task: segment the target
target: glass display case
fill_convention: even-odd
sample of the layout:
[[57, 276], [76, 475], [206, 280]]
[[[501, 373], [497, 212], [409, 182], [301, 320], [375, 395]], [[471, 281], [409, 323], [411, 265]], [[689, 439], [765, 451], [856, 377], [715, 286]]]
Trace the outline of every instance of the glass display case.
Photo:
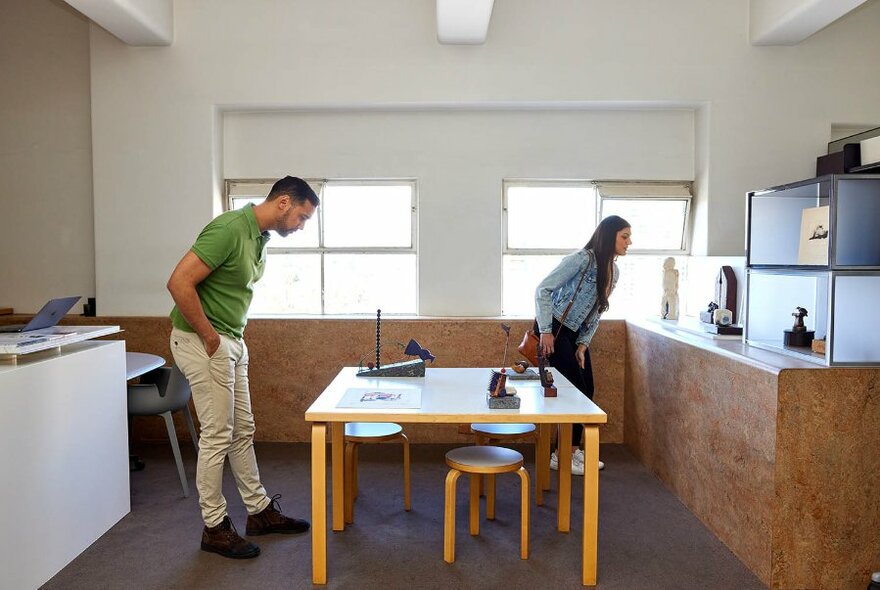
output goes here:
[[777, 351], [827, 366], [880, 366], [880, 316], [874, 307], [880, 300], [880, 175], [831, 175], [747, 193], [746, 288], [744, 339], [750, 345]]

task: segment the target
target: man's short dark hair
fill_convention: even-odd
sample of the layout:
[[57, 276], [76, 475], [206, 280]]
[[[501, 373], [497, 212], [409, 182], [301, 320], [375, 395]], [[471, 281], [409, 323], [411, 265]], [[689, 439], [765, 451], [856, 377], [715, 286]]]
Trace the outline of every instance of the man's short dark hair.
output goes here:
[[288, 196], [294, 203], [303, 203], [308, 200], [313, 206], [318, 207], [320, 200], [308, 183], [301, 178], [289, 176], [285, 176], [274, 184], [266, 198], [267, 201], [271, 201], [283, 196]]

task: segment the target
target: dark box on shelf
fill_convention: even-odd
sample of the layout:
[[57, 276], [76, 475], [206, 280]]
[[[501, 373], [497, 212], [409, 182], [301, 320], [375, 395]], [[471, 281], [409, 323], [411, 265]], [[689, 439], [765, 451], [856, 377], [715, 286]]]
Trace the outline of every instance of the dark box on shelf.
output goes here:
[[817, 158], [816, 172], [816, 176], [821, 176], [829, 174], [843, 174], [848, 172], [852, 169], [861, 165], [860, 143], [845, 144], [843, 151], [831, 153]]
[[810, 347], [816, 331], [802, 331], [784, 330], [783, 343], [786, 346], [801, 347]]
[[715, 324], [707, 324], [702, 327], [706, 332], [719, 335], [742, 335], [743, 331], [743, 327], [739, 325], [733, 325], [723, 326]]

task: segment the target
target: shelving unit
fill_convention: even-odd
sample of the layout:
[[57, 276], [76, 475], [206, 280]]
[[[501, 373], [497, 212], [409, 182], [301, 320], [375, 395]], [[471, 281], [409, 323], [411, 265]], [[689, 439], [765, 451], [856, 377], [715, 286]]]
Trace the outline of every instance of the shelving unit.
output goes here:
[[[750, 345], [777, 351], [826, 366], [880, 366], [880, 314], [876, 308], [880, 299], [880, 175], [848, 174], [826, 176], [748, 193], [747, 199], [746, 288], [746, 313], [744, 339]], [[783, 345], [784, 330], [791, 329], [794, 322], [792, 314], [797, 306], [809, 310], [804, 322], [808, 330], [815, 331], [815, 338], [826, 340], [824, 355], [807, 348]], [[827, 221], [818, 233], [816, 217], [827, 214]], [[809, 237], [826, 232], [827, 238], [813, 242]], [[827, 211], [814, 209], [827, 206]]]

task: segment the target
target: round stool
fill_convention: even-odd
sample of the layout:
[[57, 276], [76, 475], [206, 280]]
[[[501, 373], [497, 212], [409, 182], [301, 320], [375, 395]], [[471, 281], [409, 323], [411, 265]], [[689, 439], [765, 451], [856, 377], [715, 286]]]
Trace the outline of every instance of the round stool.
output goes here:
[[523, 456], [518, 452], [507, 448], [491, 446], [471, 446], [453, 449], [446, 453], [446, 462], [450, 469], [446, 477], [445, 492], [444, 536], [444, 560], [448, 563], [454, 563], [455, 547], [455, 504], [457, 480], [462, 473], [470, 473], [469, 521], [471, 535], [479, 535], [479, 482], [482, 475], [487, 475], [486, 500], [487, 519], [495, 519], [495, 483], [494, 476], [501, 473], [516, 472], [521, 480], [521, 559], [528, 559], [529, 525], [529, 475], [523, 467]]
[[[542, 450], [539, 430], [534, 423], [472, 423], [471, 430], [475, 435], [475, 441], [477, 445], [483, 445], [492, 442], [509, 443], [521, 440], [533, 439], [535, 443], [535, 501], [538, 506], [543, 504], [542, 490], [549, 489], [549, 447], [546, 451]], [[546, 483], [543, 477], [546, 473]]]
[[395, 423], [352, 422], [345, 424], [344, 493], [344, 520], [348, 524], [353, 523], [353, 504], [358, 495], [357, 468], [357, 448], [359, 444], [384, 442], [397, 440], [401, 440], [403, 444], [404, 480], [404, 506], [406, 511], [411, 511], [410, 474], [410, 451], [409, 442], [400, 425]]

